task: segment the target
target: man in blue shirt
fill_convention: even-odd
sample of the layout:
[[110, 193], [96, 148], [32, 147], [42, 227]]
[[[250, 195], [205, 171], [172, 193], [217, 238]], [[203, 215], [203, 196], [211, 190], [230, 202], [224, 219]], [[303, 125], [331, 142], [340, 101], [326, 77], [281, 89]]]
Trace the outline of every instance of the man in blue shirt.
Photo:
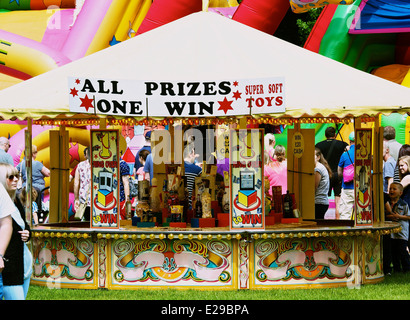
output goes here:
[[7, 153], [11, 145], [10, 146], [9, 140], [5, 137], [0, 137], [0, 163], [7, 163], [13, 166], [14, 166], [14, 164], [13, 157], [9, 154]]
[[389, 187], [390, 185], [393, 181], [394, 177], [394, 173], [396, 165], [396, 162], [390, 153], [390, 149], [388, 144], [385, 140], [383, 143], [383, 191], [385, 195], [389, 192]]
[[149, 173], [150, 179], [150, 185], [152, 185], [152, 180], [154, 176], [154, 165], [152, 155], [152, 153], [151, 153], [147, 156], [143, 171], [147, 173]]
[[353, 131], [349, 136], [350, 146], [348, 151], [343, 153], [340, 159], [338, 166], [338, 176], [342, 178], [342, 188], [339, 205], [339, 213], [340, 219], [345, 220], [351, 220], [354, 206], [354, 202], [355, 198], [354, 193], [354, 179], [346, 183], [343, 178], [343, 173], [344, 169], [350, 165], [354, 164], [355, 154], [354, 135]]

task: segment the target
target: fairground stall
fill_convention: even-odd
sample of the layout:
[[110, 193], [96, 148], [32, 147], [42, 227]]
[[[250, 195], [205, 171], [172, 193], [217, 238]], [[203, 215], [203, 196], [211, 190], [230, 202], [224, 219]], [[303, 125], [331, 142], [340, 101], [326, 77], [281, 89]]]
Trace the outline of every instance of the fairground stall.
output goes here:
[[[377, 282], [383, 279], [381, 237], [398, 230], [399, 224], [384, 221], [382, 193], [382, 129], [379, 124], [379, 115], [408, 111], [409, 89], [354, 69], [213, 13], [200, 12], [188, 16], [0, 92], [0, 108], [3, 119], [26, 119], [28, 123], [26, 152], [31, 153], [30, 132], [34, 126], [55, 125], [60, 129], [50, 131], [50, 202], [49, 223], [33, 227], [34, 285], [92, 289], [186, 288], [205, 289], [301, 288], [357, 285]], [[305, 129], [304, 123], [353, 123], [356, 136], [355, 196], [354, 221], [314, 220], [314, 129]], [[118, 186], [121, 143], [116, 125], [161, 124], [168, 129], [152, 133], [154, 179], [141, 190], [135, 216], [119, 220]], [[210, 153], [219, 145], [217, 130], [220, 125], [229, 126], [229, 174], [224, 176], [228, 209], [222, 208], [217, 202], [215, 164], [204, 161], [202, 175], [195, 181], [193, 210], [188, 210], [185, 197], [184, 128], [206, 126], [204, 141], [215, 141]], [[91, 222], [69, 221], [68, 216], [69, 175], [67, 150], [70, 139], [67, 128], [92, 124], [96, 128], [90, 131], [92, 177], [91, 198]], [[282, 196], [265, 206], [264, 156], [263, 133], [257, 126], [267, 124], [290, 126], [287, 145], [288, 185], [292, 206], [282, 208]], [[202, 202], [202, 216], [196, 210], [199, 197]]]

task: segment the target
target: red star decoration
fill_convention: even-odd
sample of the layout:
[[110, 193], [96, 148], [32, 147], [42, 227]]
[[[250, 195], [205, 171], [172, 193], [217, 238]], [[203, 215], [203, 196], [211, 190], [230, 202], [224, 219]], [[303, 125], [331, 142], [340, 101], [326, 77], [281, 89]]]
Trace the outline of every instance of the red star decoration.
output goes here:
[[233, 98], [237, 99], [235, 100], [241, 99], [241, 94], [243, 94], [238, 91], [237, 91], [233, 93]]
[[238, 86], [238, 81], [234, 81], [233, 84], [235, 87]]
[[78, 143], [74, 144], [70, 143], [69, 153], [70, 157], [70, 164], [76, 160], [79, 162], [80, 162], [79, 148], [79, 144]]
[[70, 93], [73, 97], [78, 96], [78, 90], [76, 88], [72, 88], [71, 90], [70, 88]]
[[233, 101], [228, 101], [225, 96], [224, 101], [218, 101], [218, 102], [220, 105], [221, 106], [217, 109], [220, 110], [224, 111], [225, 114], [227, 114], [227, 111], [230, 110], [234, 110], [231, 105]]
[[80, 80], [78, 79], [76, 79], [75, 82], [77, 85], [80, 84]]
[[82, 103], [81, 103], [80, 107], [84, 107], [86, 110], [87, 112], [90, 108], [94, 108], [92, 103], [93, 101], [93, 99], [88, 98], [88, 95], [86, 95], [85, 98], [80, 98], [80, 99]]

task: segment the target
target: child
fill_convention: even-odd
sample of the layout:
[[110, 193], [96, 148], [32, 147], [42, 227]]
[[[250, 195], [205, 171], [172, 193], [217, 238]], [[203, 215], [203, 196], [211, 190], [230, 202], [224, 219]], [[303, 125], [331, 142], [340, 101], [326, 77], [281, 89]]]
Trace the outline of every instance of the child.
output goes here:
[[389, 200], [386, 204], [386, 218], [396, 222], [399, 222], [401, 226], [401, 230], [397, 233], [391, 233], [391, 253], [393, 264], [394, 272], [405, 272], [410, 271], [410, 259], [407, 250], [407, 241], [409, 234], [409, 227], [410, 213], [408, 204], [404, 200], [400, 198], [403, 193], [403, 187], [400, 183], [392, 182], [389, 188]]
[[[33, 225], [38, 225], [39, 222], [38, 217], [38, 206], [36, 201], [38, 196], [37, 190], [34, 188], [32, 188], [32, 221]], [[20, 200], [23, 205], [27, 205], [26, 204], [27, 199], [26, 188], [23, 188], [20, 194]]]

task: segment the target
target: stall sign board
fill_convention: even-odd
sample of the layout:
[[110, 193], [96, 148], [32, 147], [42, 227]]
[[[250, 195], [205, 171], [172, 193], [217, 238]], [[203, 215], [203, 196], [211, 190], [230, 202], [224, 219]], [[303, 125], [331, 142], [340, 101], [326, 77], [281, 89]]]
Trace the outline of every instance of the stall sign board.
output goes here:
[[292, 139], [293, 150], [293, 154], [296, 158], [300, 158], [303, 156], [304, 148], [304, 139], [302, 134], [300, 133], [302, 132], [295, 132]]
[[372, 196], [371, 162], [372, 162], [372, 129], [356, 129], [355, 136], [355, 181], [354, 179], [355, 187], [355, 226], [371, 226], [373, 223]]
[[118, 229], [120, 225], [120, 217], [119, 213], [120, 203], [119, 193], [120, 185], [120, 178], [119, 162], [120, 158], [119, 151], [119, 131], [108, 129], [91, 129], [91, 143], [90, 158], [92, 175], [91, 178], [91, 228], [105, 228]]
[[235, 129], [230, 131], [230, 188], [231, 192], [230, 203], [230, 229], [239, 231], [265, 230], [264, 207], [264, 180], [263, 176], [264, 164], [264, 129]]
[[257, 114], [284, 113], [286, 109], [285, 90], [285, 82], [283, 77], [244, 79], [232, 79], [201, 81], [158, 81], [124, 80], [103, 79], [76, 77], [68, 77], [68, 85], [69, 107], [71, 112], [93, 114], [139, 117], [206, 117], [231, 116]]

